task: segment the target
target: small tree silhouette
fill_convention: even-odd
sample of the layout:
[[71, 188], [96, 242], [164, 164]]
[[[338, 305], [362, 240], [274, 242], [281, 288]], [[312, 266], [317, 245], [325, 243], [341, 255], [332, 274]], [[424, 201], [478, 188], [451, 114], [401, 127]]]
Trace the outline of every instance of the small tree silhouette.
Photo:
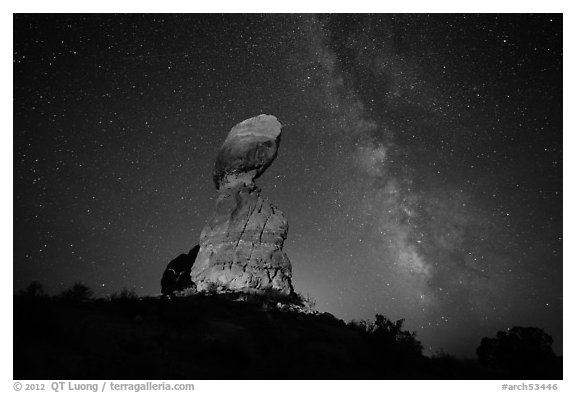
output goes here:
[[134, 288], [131, 289], [123, 288], [121, 292], [119, 293], [115, 293], [111, 295], [111, 300], [119, 300], [123, 301], [128, 300], [137, 300], [138, 296]]
[[422, 354], [423, 346], [416, 338], [416, 333], [402, 330], [405, 319], [400, 319], [395, 322], [392, 321], [380, 314], [376, 314], [376, 318], [374, 324], [369, 328], [376, 339], [386, 345], [398, 350], [400, 352], [405, 355], [414, 355], [418, 356]]
[[551, 346], [553, 341], [552, 337], [546, 333], [542, 329], [531, 327], [514, 327], [506, 332], [499, 331], [495, 338], [484, 337], [476, 351], [480, 362], [486, 365], [503, 369], [507, 369], [529, 375], [533, 372], [541, 371], [547, 366], [553, 362], [556, 358]]
[[363, 332], [369, 332], [370, 327], [370, 323], [365, 320], [353, 320], [347, 324], [349, 326], [357, 330], [359, 330]]
[[21, 291], [20, 294], [27, 297], [34, 298], [40, 297], [44, 296], [44, 292], [43, 287], [38, 281], [32, 281], [25, 290]]
[[76, 282], [71, 288], [65, 291], [61, 294], [61, 298], [68, 301], [77, 302], [81, 302], [89, 300], [92, 296], [93, 292], [87, 286], [80, 282]]
[[404, 319], [401, 319], [394, 322], [380, 314], [376, 314], [374, 322], [362, 320], [358, 321], [352, 321], [347, 325], [358, 330], [367, 335], [373, 346], [379, 351], [385, 350], [392, 359], [421, 357], [423, 348], [422, 345], [416, 338], [416, 333], [402, 330]]

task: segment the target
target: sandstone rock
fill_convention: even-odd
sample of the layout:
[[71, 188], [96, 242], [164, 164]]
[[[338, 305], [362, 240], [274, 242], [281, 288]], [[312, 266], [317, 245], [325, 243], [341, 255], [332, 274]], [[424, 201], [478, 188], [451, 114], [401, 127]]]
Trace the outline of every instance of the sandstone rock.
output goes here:
[[260, 190], [255, 186], [240, 185], [236, 187], [223, 189], [218, 198], [215, 213], [210, 223], [202, 232], [200, 241], [201, 248], [191, 273], [192, 279], [196, 284], [199, 291], [207, 289], [210, 282], [232, 290], [252, 289], [262, 291], [272, 289], [287, 294], [292, 293], [291, 278], [291, 263], [282, 249], [288, 230], [287, 220], [281, 211], [260, 196]]
[[214, 214], [202, 232], [200, 242], [200, 250], [191, 271], [191, 279], [196, 284], [198, 291], [205, 291], [214, 286], [236, 291], [254, 292], [277, 291], [287, 295], [293, 292], [291, 281], [291, 264], [283, 249], [284, 241], [287, 237], [288, 223], [283, 213], [261, 196], [261, 190], [253, 183], [254, 179], [261, 175], [277, 155], [281, 126], [274, 116], [262, 115], [244, 121], [232, 128], [219, 153], [214, 172], [214, 180], [219, 193]]
[[221, 189], [222, 185], [232, 187], [238, 184], [250, 184], [264, 172], [276, 157], [280, 141], [281, 125], [275, 117], [270, 115], [260, 115], [243, 121], [232, 128], [220, 150], [216, 161], [213, 179], [217, 189]]
[[200, 248], [197, 244], [188, 254], [181, 254], [167, 265], [161, 280], [162, 294], [166, 295], [170, 295], [177, 291], [181, 291], [187, 289], [192, 288], [196, 285], [191, 281], [190, 274], [191, 270]]

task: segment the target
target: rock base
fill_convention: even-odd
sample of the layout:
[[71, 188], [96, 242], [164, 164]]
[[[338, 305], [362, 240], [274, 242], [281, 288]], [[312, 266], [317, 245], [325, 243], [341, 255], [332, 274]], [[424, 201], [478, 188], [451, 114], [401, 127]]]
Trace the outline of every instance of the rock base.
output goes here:
[[292, 273], [290, 261], [282, 248], [287, 235], [288, 224], [284, 214], [261, 196], [260, 191], [254, 184], [246, 184], [240, 183], [231, 188], [221, 188], [219, 194], [214, 215], [202, 232], [200, 242], [200, 250], [191, 271], [191, 277], [199, 292], [220, 288], [236, 291], [251, 292], [264, 292], [272, 290], [288, 295], [294, 291], [291, 282]]

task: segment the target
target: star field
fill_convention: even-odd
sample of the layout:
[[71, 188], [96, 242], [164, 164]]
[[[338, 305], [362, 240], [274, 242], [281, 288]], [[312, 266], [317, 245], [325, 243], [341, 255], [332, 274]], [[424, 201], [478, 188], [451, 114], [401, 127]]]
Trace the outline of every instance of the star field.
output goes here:
[[406, 327], [416, 331], [429, 354], [442, 349], [459, 356], [472, 356], [482, 337], [516, 325], [541, 327], [554, 337], [556, 353], [562, 350], [562, 15], [410, 15], [162, 15], [14, 15], [14, 276], [15, 290], [36, 279], [55, 294], [81, 280], [101, 296], [132, 287], [141, 295], [158, 294], [162, 270], [171, 259], [198, 244], [200, 232], [213, 209], [216, 193], [210, 178], [217, 152], [232, 125], [261, 113], [276, 115], [284, 127], [278, 158], [258, 182], [265, 195], [286, 213], [290, 226], [285, 248], [293, 264], [295, 290], [317, 299], [317, 308], [347, 320], [369, 318], [379, 312], [393, 319], [406, 318]]

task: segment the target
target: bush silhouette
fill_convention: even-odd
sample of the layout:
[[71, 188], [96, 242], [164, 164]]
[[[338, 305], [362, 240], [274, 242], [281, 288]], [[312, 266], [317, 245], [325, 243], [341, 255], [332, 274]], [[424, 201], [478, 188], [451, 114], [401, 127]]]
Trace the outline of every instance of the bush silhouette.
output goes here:
[[92, 296], [93, 292], [90, 288], [80, 282], [77, 282], [69, 289], [63, 292], [60, 296], [63, 300], [75, 302], [81, 302], [89, 300]]
[[218, 293], [218, 286], [216, 283], [212, 282], [208, 282], [206, 287], [205, 292], [212, 295], [217, 295]]
[[382, 342], [389, 346], [395, 347], [404, 354], [410, 356], [421, 356], [423, 347], [420, 342], [416, 339], [416, 334], [413, 332], [403, 331], [402, 328], [405, 320], [401, 319], [394, 322], [383, 316], [384, 315], [377, 314], [376, 319], [371, 328], [373, 334], [377, 340]]
[[35, 298], [42, 297], [44, 296], [44, 292], [43, 287], [38, 281], [32, 281], [25, 290], [21, 291], [20, 290], [20, 295], [27, 297]]
[[138, 296], [135, 290], [133, 289], [128, 290], [127, 288], [123, 288], [121, 292], [112, 294], [110, 299], [114, 301], [123, 300], [134, 300], [138, 299]]
[[367, 334], [372, 342], [375, 348], [387, 351], [391, 358], [409, 358], [422, 356], [422, 352], [423, 348], [421, 343], [416, 338], [416, 333], [402, 330], [404, 319], [401, 319], [394, 322], [380, 314], [376, 314], [374, 322], [360, 321], [352, 321], [347, 325]]
[[495, 338], [484, 337], [476, 351], [479, 361], [485, 365], [501, 369], [506, 369], [519, 374], [536, 376], [546, 371], [557, 359], [552, 349], [553, 338], [541, 329], [532, 327], [514, 327], [506, 332], [499, 331]]

